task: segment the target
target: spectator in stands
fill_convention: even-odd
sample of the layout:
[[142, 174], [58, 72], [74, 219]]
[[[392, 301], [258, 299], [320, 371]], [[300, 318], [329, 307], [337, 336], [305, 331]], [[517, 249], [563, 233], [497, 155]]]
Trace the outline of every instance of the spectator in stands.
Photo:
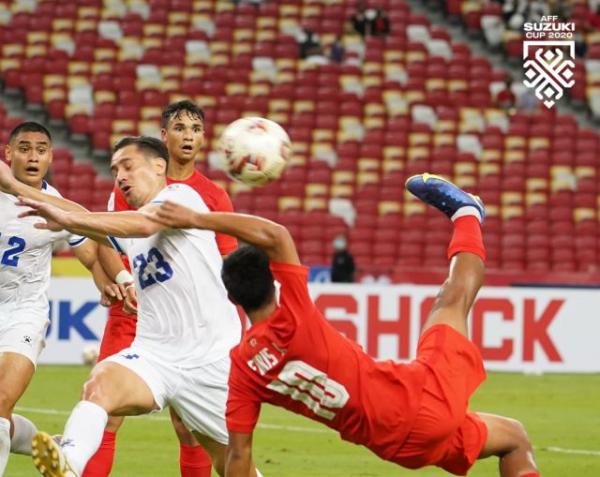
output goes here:
[[299, 52], [300, 58], [304, 59], [308, 57], [308, 53], [316, 49], [320, 49], [321, 47], [319, 35], [310, 28], [303, 28], [303, 31], [299, 35], [297, 39], [299, 46]]
[[311, 48], [306, 54], [306, 62], [310, 64], [317, 65], [325, 65], [329, 64], [329, 58], [324, 54], [323, 49], [319, 46], [320, 47]]
[[371, 23], [372, 23], [371, 30], [371, 34], [374, 36], [383, 37], [387, 36], [390, 32], [390, 20], [384, 10], [378, 9], [375, 12], [375, 16]]
[[580, 30], [576, 29], [574, 33], [573, 39], [575, 43], [575, 55], [578, 57], [585, 57], [587, 50], [587, 45], [584, 33]]
[[519, 110], [526, 111], [534, 111], [538, 109], [540, 102], [536, 96], [534, 90], [525, 86], [521, 81], [515, 80], [511, 86], [511, 90], [515, 97], [515, 105]]
[[341, 236], [336, 237], [333, 243], [335, 251], [332, 258], [331, 275], [331, 281], [338, 283], [350, 283], [354, 282], [355, 265], [353, 256], [351, 254], [347, 249], [347, 240], [342, 234]]
[[366, 13], [367, 10], [364, 2], [360, 2], [357, 6], [357, 9], [354, 15], [352, 16], [351, 20], [354, 30], [359, 34], [364, 37], [366, 33], [367, 20]]
[[511, 90], [511, 81], [507, 79], [505, 88], [499, 91], [496, 97], [496, 101], [499, 107], [508, 110], [515, 106], [515, 96]]
[[550, 9], [549, 5], [547, 1], [535, 0], [529, 0], [529, 2], [527, 10], [526, 21], [532, 23], [536, 23], [540, 22], [542, 17], [550, 15]]
[[527, 0], [507, 0], [504, 5], [504, 14], [505, 18], [508, 18], [507, 23], [508, 28], [512, 30], [516, 30], [521, 31], [526, 17], [528, 2]]
[[332, 44], [330, 48], [329, 58], [334, 62], [339, 63], [343, 62], [345, 54], [345, 47], [343, 46], [341, 37], [338, 36]]

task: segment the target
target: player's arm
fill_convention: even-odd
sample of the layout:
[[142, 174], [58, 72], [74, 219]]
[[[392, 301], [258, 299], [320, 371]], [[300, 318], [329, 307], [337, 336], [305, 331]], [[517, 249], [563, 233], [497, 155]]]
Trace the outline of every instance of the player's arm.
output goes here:
[[248, 477], [256, 474], [250, 473], [254, 468], [252, 461], [252, 440], [253, 434], [249, 433], [229, 432], [229, 441], [226, 452], [225, 471], [225, 477]]
[[[101, 304], [107, 306], [116, 301], [120, 301], [126, 298], [127, 292], [124, 283], [115, 283], [114, 280], [115, 275], [111, 275], [107, 274], [100, 261], [99, 251], [102, 246], [91, 240], [86, 240], [80, 245], [72, 249], [76, 257], [91, 273], [95, 284], [102, 295], [101, 300]], [[120, 257], [116, 253], [116, 261], [122, 264]], [[116, 264], [111, 264], [112, 269], [117, 269]], [[109, 261], [113, 262], [112, 256]], [[128, 273], [129, 277], [132, 276]]]
[[215, 212], [207, 213], [198, 213], [186, 207], [167, 201], [151, 211], [145, 212], [149, 217], [163, 225], [174, 228], [196, 228], [210, 230], [234, 236], [240, 240], [263, 249], [273, 261], [286, 263], [301, 264], [292, 238], [289, 232], [284, 226], [263, 218], [244, 214]]
[[[19, 217], [34, 216], [40, 216], [46, 219], [46, 223], [35, 224], [35, 228], [47, 229], [55, 231], [66, 229], [75, 234], [86, 236], [106, 245], [111, 245], [106, 237], [111, 236], [128, 238], [139, 237], [147, 237], [156, 233], [165, 226], [149, 219], [146, 214], [139, 211], [109, 212], [66, 212], [52, 205], [38, 201], [25, 198], [21, 198], [21, 204], [32, 209], [23, 213]], [[151, 212], [157, 205], [148, 205], [146, 213]]]
[[102, 291], [106, 285], [110, 282], [110, 280], [102, 268], [98, 260], [98, 245], [96, 242], [89, 240], [85, 240], [82, 244], [76, 247], [72, 248], [72, 250], [77, 259], [91, 272], [95, 283], [98, 289]]
[[51, 195], [21, 182], [14, 177], [9, 167], [0, 160], [0, 190], [6, 193], [16, 196], [21, 196], [26, 198], [48, 203], [67, 211], [77, 211], [84, 212], [88, 210], [79, 204], [64, 198]]
[[[134, 279], [130, 272], [124, 266], [119, 253], [113, 248], [100, 243], [98, 245], [98, 260], [105, 274], [112, 278], [116, 282], [116, 286], [106, 287], [105, 292], [108, 296], [109, 304], [116, 300], [120, 301], [124, 301], [123, 308], [127, 313], [132, 314], [137, 311], [137, 299], [135, 287], [133, 286]], [[111, 296], [111, 291], [116, 292]]]

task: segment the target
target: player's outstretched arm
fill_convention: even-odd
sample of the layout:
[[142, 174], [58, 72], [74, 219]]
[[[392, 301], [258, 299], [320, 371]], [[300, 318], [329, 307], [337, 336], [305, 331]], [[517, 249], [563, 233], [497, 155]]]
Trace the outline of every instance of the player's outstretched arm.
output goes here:
[[252, 462], [252, 433], [247, 433], [229, 432], [229, 441], [226, 452], [225, 471], [225, 477], [253, 477], [256, 475], [254, 471], [254, 466]]
[[86, 208], [77, 203], [67, 199], [47, 194], [37, 189], [19, 181], [14, 177], [9, 167], [0, 160], [0, 190], [9, 194], [48, 203], [67, 211], [87, 211]]
[[54, 230], [66, 229], [73, 233], [89, 237], [106, 245], [110, 245], [106, 237], [110, 236], [121, 237], [146, 237], [158, 232], [163, 226], [149, 219], [146, 215], [137, 211], [115, 212], [101, 212], [97, 213], [85, 212], [66, 212], [52, 205], [26, 198], [20, 197], [20, 204], [32, 208], [19, 216], [40, 216], [46, 219], [46, 223], [35, 224], [36, 228]]
[[211, 230], [233, 236], [245, 242], [263, 249], [268, 255], [271, 260], [279, 262], [299, 264], [300, 262], [294, 242], [289, 232], [284, 226], [260, 217], [243, 214], [224, 212], [198, 213], [184, 206], [167, 201], [146, 214], [153, 220], [163, 225], [173, 228], [195, 228]]

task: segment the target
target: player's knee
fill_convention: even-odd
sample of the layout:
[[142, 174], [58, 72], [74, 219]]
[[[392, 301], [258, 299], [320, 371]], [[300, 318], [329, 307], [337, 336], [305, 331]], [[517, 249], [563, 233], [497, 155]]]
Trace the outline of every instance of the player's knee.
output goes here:
[[82, 399], [93, 402], [104, 407], [107, 396], [107, 387], [110, 385], [105, 378], [102, 372], [93, 373], [83, 386]]
[[506, 437], [505, 441], [507, 444], [503, 451], [500, 454], [500, 456], [514, 451], [526, 449], [531, 447], [528, 435], [524, 426], [520, 421], [510, 418], [504, 418], [502, 425], [503, 433], [504, 431]]
[[525, 426], [519, 421], [515, 419], [508, 419], [511, 427], [511, 431], [514, 440], [516, 444], [520, 447], [529, 447], [531, 444]]

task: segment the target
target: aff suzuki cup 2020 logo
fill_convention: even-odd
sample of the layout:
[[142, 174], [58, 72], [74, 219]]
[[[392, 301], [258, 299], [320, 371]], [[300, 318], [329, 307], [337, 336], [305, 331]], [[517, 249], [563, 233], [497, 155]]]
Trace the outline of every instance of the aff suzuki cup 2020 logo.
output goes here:
[[539, 23], [524, 23], [525, 40], [523, 44], [523, 53], [525, 74], [524, 85], [535, 90], [536, 97], [542, 101], [547, 108], [552, 108], [563, 95], [564, 89], [574, 86], [574, 73], [575, 43], [573, 38], [575, 30], [574, 22], [565, 23], [559, 22], [557, 16], [543, 16]]

